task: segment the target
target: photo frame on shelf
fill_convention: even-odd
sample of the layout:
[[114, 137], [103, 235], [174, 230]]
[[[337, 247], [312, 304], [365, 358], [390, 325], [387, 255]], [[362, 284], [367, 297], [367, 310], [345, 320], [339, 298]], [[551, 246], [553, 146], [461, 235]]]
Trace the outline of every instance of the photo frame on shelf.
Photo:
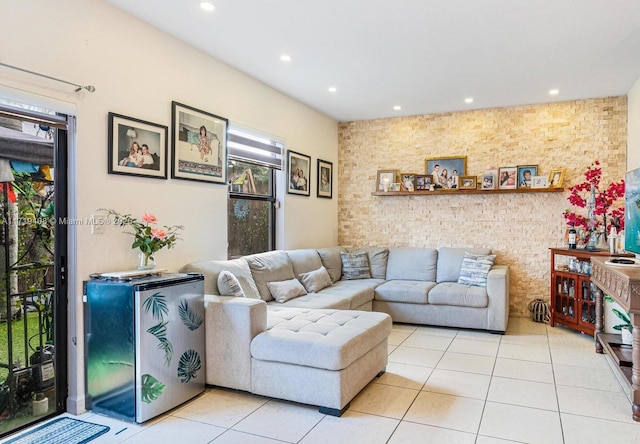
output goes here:
[[168, 127], [158, 124], [110, 112], [108, 112], [108, 173], [155, 178], [160, 179], [167, 179]]
[[548, 176], [532, 176], [531, 181], [531, 188], [533, 189], [546, 188], [548, 187]]
[[553, 188], [561, 188], [563, 184], [565, 172], [565, 168], [556, 168], [551, 170], [550, 171], [548, 177], [548, 187]]
[[492, 172], [485, 172], [482, 176], [481, 189], [484, 190], [492, 190], [496, 189], [496, 176], [497, 175]]
[[432, 183], [432, 176], [430, 175], [420, 174], [416, 174], [415, 177], [415, 190], [418, 191], [428, 191], [431, 189]]
[[399, 174], [399, 170], [378, 170], [376, 178], [376, 191], [389, 191], [391, 183], [396, 183]]
[[438, 188], [452, 188], [453, 182], [457, 182], [456, 176], [466, 176], [466, 156], [462, 156], [458, 157], [447, 157], [429, 158], [425, 159], [425, 173], [432, 176], [434, 186]]
[[400, 190], [402, 191], [411, 192], [415, 191], [415, 174], [413, 173], [403, 173], [401, 174], [400, 185]]
[[389, 187], [389, 191], [393, 191], [398, 192], [401, 190], [401, 184], [398, 182], [394, 183], [391, 183]]
[[500, 167], [499, 170], [498, 181], [498, 185], [499, 189], [516, 189], [517, 185], [517, 167]]
[[469, 190], [476, 189], [477, 187], [477, 177], [475, 176], [460, 176], [459, 179], [459, 184], [458, 188], [461, 190]]
[[227, 181], [227, 137], [228, 119], [173, 101], [172, 106], [172, 125], [173, 133], [171, 178], [181, 179], [214, 183], [226, 185]]
[[332, 199], [332, 178], [333, 166], [332, 162], [317, 159], [317, 197], [321, 198], [325, 198]]
[[531, 188], [532, 182], [532, 177], [537, 176], [538, 172], [538, 165], [520, 165], [516, 168], [518, 168], [518, 183], [517, 188]]
[[287, 168], [288, 180], [287, 193], [306, 196], [310, 196], [310, 171], [311, 157], [294, 151], [288, 150], [287, 153]]

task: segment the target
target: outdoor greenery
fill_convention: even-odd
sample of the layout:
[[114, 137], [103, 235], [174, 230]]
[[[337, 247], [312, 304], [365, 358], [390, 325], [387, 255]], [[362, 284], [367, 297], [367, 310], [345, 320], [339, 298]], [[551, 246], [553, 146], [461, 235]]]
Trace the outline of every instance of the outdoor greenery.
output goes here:
[[[19, 359], [21, 365], [25, 365], [29, 356], [34, 351], [30, 349], [25, 349], [25, 322], [24, 317], [11, 321], [13, 338], [13, 355], [14, 361]], [[26, 333], [27, 343], [31, 338], [31, 343], [34, 348], [40, 343], [37, 341], [38, 331], [38, 312], [28, 312], [26, 317], [27, 335]], [[0, 325], [0, 337], [2, 346], [0, 346], [0, 363], [8, 363], [8, 347], [6, 347], [7, 342], [7, 330], [9, 323], [3, 321]], [[0, 382], [6, 381], [8, 373], [7, 368], [0, 368]], [[44, 336], [42, 341], [45, 342]]]

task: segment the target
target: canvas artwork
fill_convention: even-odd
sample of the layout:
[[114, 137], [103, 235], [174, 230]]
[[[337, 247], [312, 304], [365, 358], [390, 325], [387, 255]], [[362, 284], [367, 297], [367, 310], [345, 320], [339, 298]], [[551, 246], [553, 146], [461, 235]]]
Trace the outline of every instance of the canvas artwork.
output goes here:
[[625, 179], [625, 250], [638, 254], [640, 254], [640, 168], [627, 172]]

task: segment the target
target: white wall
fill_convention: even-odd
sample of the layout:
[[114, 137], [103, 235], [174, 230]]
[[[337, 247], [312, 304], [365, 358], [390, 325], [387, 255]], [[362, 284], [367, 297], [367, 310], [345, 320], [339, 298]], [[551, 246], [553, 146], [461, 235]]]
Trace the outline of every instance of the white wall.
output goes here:
[[[311, 197], [285, 196], [279, 213], [279, 248], [319, 247], [337, 244], [337, 123], [330, 118], [215, 60], [100, 0], [26, 0], [0, 2], [0, 39], [3, 43], [0, 61], [76, 83], [94, 85], [97, 92], [76, 94], [70, 86], [0, 67], [0, 95], [4, 91], [27, 100], [29, 93], [36, 93], [43, 102], [58, 103], [61, 108], [77, 110], [77, 128], [76, 177], [70, 177], [78, 199], [71, 203], [71, 212], [81, 219], [88, 218], [97, 208], [106, 207], [137, 215], [145, 211], [155, 213], [163, 225], [183, 224], [186, 228], [177, 248], [156, 254], [160, 267], [175, 270], [187, 262], [209, 258], [226, 259], [226, 186], [180, 180], [160, 180], [107, 174], [107, 112], [113, 112], [171, 127], [171, 100], [225, 117], [230, 120], [283, 138], [288, 148], [312, 156], [312, 179]], [[134, 268], [135, 255], [130, 248], [131, 238], [116, 227], [108, 227], [104, 235], [92, 235], [88, 225], [70, 227], [77, 242], [76, 280], [70, 287], [70, 313], [76, 325], [70, 325], [69, 337], [78, 337], [77, 345], [70, 343], [70, 370], [71, 380], [69, 403], [71, 410], [83, 408], [82, 354], [81, 283], [92, 272]], [[316, 161], [318, 157], [334, 163], [334, 199], [316, 199]], [[280, 173], [280, 191], [284, 186], [284, 175]]]
[[628, 131], [627, 158], [627, 170], [630, 171], [640, 167], [640, 77], [628, 93], [628, 123], [627, 121]]

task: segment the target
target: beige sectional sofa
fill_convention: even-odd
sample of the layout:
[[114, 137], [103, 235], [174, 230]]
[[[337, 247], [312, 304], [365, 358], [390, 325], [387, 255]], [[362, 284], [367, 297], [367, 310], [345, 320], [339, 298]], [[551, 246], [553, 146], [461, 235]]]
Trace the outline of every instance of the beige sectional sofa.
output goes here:
[[[321, 406], [321, 411], [339, 416], [348, 406], [350, 400], [378, 374], [385, 369], [387, 362], [387, 338], [391, 330], [391, 321], [429, 325], [458, 327], [503, 332], [507, 329], [509, 310], [509, 276], [507, 266], [485, 265], [480, 283], [475, 281], [474, 259], [489, 259], [491, 250], [462, 248], [351, 248], [337, 247], [266, 252], [228, 261], [203, 261], [187, 264], [179, 271], [202, 273], [205, 277], [206, 334], [207, 342], [206, 371], [208, 384], [249, 391], [257, 394]], [[245, 297], [220, 296], [218, 278], [222, 271], [230, 271], [237, 280]], [[306, 292], [301, 282], [312, 289], [320, 281], [325, 288], [294, 297], [295, 291]], [[355, 274], [344, 266], [355, 260]], [[461, 283], [471, 276], [473, 286]]]

